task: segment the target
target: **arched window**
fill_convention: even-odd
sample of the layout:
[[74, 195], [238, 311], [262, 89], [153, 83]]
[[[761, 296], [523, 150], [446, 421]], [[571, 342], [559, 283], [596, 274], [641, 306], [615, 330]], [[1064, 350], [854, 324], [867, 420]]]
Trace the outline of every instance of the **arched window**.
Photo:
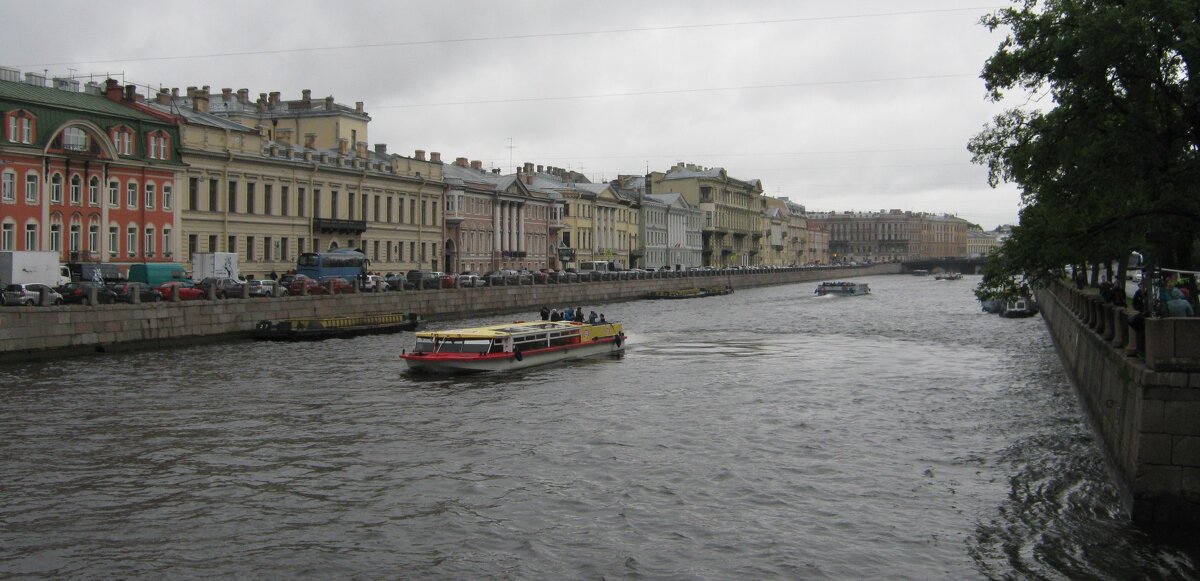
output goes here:
[[71, 176], [70, 189], [71, 204], [82, 205], [82, 195], [83, 185], [82, 178], [78, 175]]
[[51, 185], [51, 203], [57, 203], [61, 204], [63, 200], [63, 188], [64, 190], [63, 176], [57, 173], [52, 176]]
[[49, 249], [50, 251], [61, 252], [62, 248], [62, 232], [63, 226], [59, 221], [51, 224], [50, 232]]
[[40, 247], [38, 233], [38, 224], [35, 222], [28, 222], [25, 227], [25, 250], [30, 251], [38, 250]]
[[89, 182], [88, 192], [89, 192], [88, 198], [90, 206], [96, 206], [100, 205], [100, 181], [99, 177], [93, 176]]
[[145, 229], [144, 244], [143, 252], [146, 257], [153, 257], [155, 254], [155, 245], [156, 239], [155, 230], [153, 226], [147, 226]]
[[130, 209], [137, 209], [138, 197], [138, 184], [131, 180], [127, 185], [127, 207]]
[[88, 245], [87, 250], [98, 257], [101, 250], [100, 243], [100, 226], [97, 222], [95, 217], [90, 222], [88, 229]]

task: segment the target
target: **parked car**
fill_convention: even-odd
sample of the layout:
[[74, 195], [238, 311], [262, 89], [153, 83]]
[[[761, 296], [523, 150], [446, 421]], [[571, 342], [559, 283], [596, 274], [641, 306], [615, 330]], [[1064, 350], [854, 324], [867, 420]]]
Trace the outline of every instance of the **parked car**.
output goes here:
[[440, 287], [440, 280], [442, 273], [438, 271], [420, 270], [409, 270], [406, 276], [408, 282], [412, 283], [415, 289], [421, 290], [426, 289], [435, 289]]
[[176, 293], [178, 293], [180, 301], [195, 300], [202, 300], [207, 298], [206, 292], [189, 281], [170, 281], [160, 284], [156, 289], [162, 294], [163, 300], [173, 300]]
[[457, 274], [457, 283], [459, 287], [469, 288], [486, 286], [486, 280], [478, 273], [470, 271]]
[[[250, 297], [274, 297], [277, 286], [277, 281], [268, 279], [253, 279], [246, 282], [249, 287], [248, 293]], [[287, 294], [286, 288], [279, 287], [280, 294], [282, 296]]]
[[401, 273], [389, 273], [383, 278], [388, 288], [385, 290], [411, 290], [416, 287], [412, 283], [408, 281], [405, 275]]
[[116, 292], [102, 284], [89, 281], [82, 281], [78, 282], [71, 282], [59, 288], [59, 291], [63, 298], [63, 303], [68, 304], [90, 304], [90, 293], [93, 288], [96, 290], [96, 302], [100, 304], [112, 304], [116, 302]]
[[158, 302], [162, 300], [163, 296], [162, 292], [153, 287], [148, 284], [140, 282], [128, 282], [124, 283], [119, 283], [109, 286], [116, 292], [118, 302], [132, 303], [134, 293], [136, 293], [140, 302]]
[[455, 288], [457, 280], [457, 275], [453, 273], [442, 273], [439, 278], [439, 282], [440, 288]]
[[24, 284], [10, 284], [5, 286], [0, 297], [0, 304], [11, 306], [35, 306], [41, 304], [41, 293], [43, 289], [49, 292], [50, 304], [57, 305], [63, 304], [63, 296], [54, 289], [45, 284], [35, 283], [26, 283]]
[[298, 296], [304, 294], [326, 294], [327, 292], [325, 288], [321, 286], [319, 281], [305, 275], [297, 274], [290, 279], [289, 285], [287, 288], [288, 294], [292, 296]]
[[366, 275], [362, 284], [362, 290], [368, 292], [378, 292], [388, 290], [388, 284], [380, 275], [369, 274], [371, 275]]
[[245, 281], [224, 277], [209, 277], [203, 279], [195, 284], [195, 286], [202, 289], [206, 293], [213, 287], [215, 296], [222, 299], [229, 298], [241, 298], [241, 287]]
[[324, 288], [326, 293], [329, 293], [332, 287], [332, 294], [341, 294], [354, 292], [354, 288], [353, 283], [343, 278], [335, 276], [326, 276], [318, 280], [319, 284]]

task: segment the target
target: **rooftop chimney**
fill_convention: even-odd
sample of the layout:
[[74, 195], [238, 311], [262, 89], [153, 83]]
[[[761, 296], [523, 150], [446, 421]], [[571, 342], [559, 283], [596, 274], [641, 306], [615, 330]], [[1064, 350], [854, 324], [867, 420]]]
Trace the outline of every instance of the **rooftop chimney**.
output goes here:
[[430, 161], [434, 163], [442, 163], [441, 155], [440, 152], [430, 152]]
[[172, 98], [171, 94], [164, 90], [160, 90], [156, 95], [156, 102], [161, 105], [167, 105], [171, 103]]
[[246, 105], [249, 101], [249, 90], [245, 88], [242, 88], [237, 91], [238, 98], [237, 100], [241, 103]]
[[280, 101], [280, 91], [275, 91], [270, 93], [269, 98], [269, 104], [272, 109], [279, 105]]
[[359, 141], [355, 143], [355, 147], [358, 157], [366, 158], [368, 154], [368, 147], [366, 141]]
[[337, 147], [339, 155], [343, 156], [347, 155], [349, 147], [349, 140], [346, 138], [337, 138]]
[[416, 150], [414, 155], [415, 159], [423, 161], [426, 159], [426, 152], [423, 150], [418, 150], [420, 149]]
[[464, 157], [457, 157], [455, 160], [454, 165], [461, 167], [468, 167], [468, 158]]
[[306, 102], [306, 103], [311, 101], [311, 90], [309, 89], [303, 89], [302, 92], [302, 101]]
[[542, 165], [538, 165], [537, 168], [537, 172], [539, 173], [543, 173], [543, 167]]
[[197, 91], [197, 87], [193, 86], [188, 86], [186, 92], [186, 97], [190, 99], [194, 97], [194, 96]]
[[334, 96], [327, 96], [325, 99], [325, 106], [326, 110], [330, 111], [334, 111]]
[[527, 162], [523, 164], [525, 174], [530, 175], [534, 172], [534, 164]]
[[208, 87], [206, 87], [202, 90], [196, 91], [193, 95], [193, 110], [197, 112], [206, 113], [209, 111], [209, 96]]
[[361, 101], [357, 101], [356, 104], [356, 112], [360, 114], [364, 113], [364, 103]]
[[477, 171], [482, 171], [482, 161], [478, 160], [472, 160], [470, 163], [472, 169], [476, 170]]
[[292, 145], [292, 136], [293, 130], [290, 128], [285, 128], [281, 127], [276, 129], [276, 141], [283, 145], [288, 146]]
[[387, 145], [384, 143], [378, 143], [374, 145], [376, 153], [380, 155], [387, 155]]
[[122, 98], [122, 89], [119, 81], [109, 78], [105, 82], [104, 96], [110, 100], [119, 102]]
[[226, 102], [230, 101], [232, 97], [233, 93], [232, 88], [222, 88], [222, 100]]

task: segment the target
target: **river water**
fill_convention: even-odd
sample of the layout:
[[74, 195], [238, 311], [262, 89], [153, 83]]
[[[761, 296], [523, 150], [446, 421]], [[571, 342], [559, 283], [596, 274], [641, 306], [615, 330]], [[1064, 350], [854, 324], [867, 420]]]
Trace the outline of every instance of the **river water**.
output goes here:
[[[863, 297], [814, 297], [812, 283], [740, 290], [732, 296], [583, 306], [625, 323], [629, 348], [624, 356], [531, 370], [510, 377], [410, 378], [395, 355], [412, 345], [412, 334], [299, 344], [248, 342], [0, 367], [0, 578], [796, 579], [1200, 579], [1200, 544], [1195, 537], [1145, 532], [1127, 523], [1094, 438], [1040, 319], [1009, 320], [982, 313], [970, 292], [978, 278], [940, 282], [928, 277], [865, 277], [874, 293]], [[436, 324], [458, 326], [496, 322], [495, 318]]]

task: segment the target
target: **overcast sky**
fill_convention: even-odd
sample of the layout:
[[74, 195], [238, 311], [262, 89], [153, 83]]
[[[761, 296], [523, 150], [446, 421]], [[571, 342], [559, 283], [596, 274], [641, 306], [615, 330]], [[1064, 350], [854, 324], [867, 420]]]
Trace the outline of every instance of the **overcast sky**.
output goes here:
[[760, 179], [769, 195], [787, 197], [813, 211], [900, 209], [954, 214], [988, 228], [1016, 222], [1020, 195], [1014, 186], [988, 187], [984, 169], [971, 163], [965, 144], [1004, 106], [988, 102], [978, 72], [1003, 38], [978, 24], [981, 16], [1007, 4], [1002, 0], [778, 0], [500, 1], [472, 0], [275, 2], [208, 0], [189, 2], [102, 1], [36, 2], [2, 0], [6, 22], [1, 65], [34, 71], [171, 88], [249, 89], [252, 96], [278, 90], [284, 99], [298, 99], [303, 88], [348, 105], [361, 100], [372, 119], [368, 141], [388, 144], [389, 152], [412, 155], [414, 150], [439, 151], [447, 162], [462, 156], [508, 172], [523, 162], [574, 169], [597, 181], [670, 168], [676, 161], [723, 167], [737, 179]]

